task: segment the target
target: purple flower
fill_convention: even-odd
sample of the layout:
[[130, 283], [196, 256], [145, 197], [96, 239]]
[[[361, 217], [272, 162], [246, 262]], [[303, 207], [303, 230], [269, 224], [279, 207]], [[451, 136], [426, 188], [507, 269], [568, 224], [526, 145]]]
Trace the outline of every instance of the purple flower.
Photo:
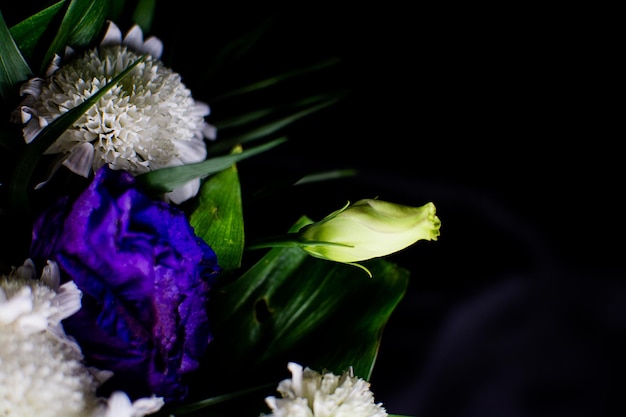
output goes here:
[[105, 167], [99, 170], [90, 186], [74, 201], [63, 199], [36, 220], [33, 232], [32, 255], [38, 259], [51, 259], [58, 262], [65, 280], [73, 280], [83, 293], [81, 310], [63, 322], [65, 330], [78, 341], [89, 365], [115, 372], [107, 384], [111, 389], [121, 389], [134, 398], [155, 394], [170, 402], [184, 399], [188, 391], [183, 377], [197, 368], [211, 338], [207, 313], [208, 294], [212, 283], [219, 272], [216, 255], [208, 245], [195, 235], [183, 212], [161, 201], [155, 201], [136, 188], [133, 176], [123, 171], [115, 171]]

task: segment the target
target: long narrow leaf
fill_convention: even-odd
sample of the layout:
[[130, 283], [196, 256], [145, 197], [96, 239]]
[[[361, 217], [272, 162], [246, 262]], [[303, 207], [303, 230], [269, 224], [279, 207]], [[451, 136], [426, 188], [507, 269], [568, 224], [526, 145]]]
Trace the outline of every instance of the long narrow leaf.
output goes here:
[[62, 10], [66, 0], [62, 0], [35, 14], [10, 28], [11, 33], [23, 54], [25, 59], [29, 62], [32, 67], [37, 67], [33, 62], [33, 54], [36, 47], [42, 40], [44, 34], [53, 20]]
[[302, 118], [314, 113], [335, 103], [341, 98], [338, 97], [332, 97], [318, 104], [282, 118], [265, 124], [259, 127], [250, 130], [242, 134], [236, 136], [223, 139], [219, 142], [213, 145], [212, 149], [217, 152], [222, 151], [237, 144], [242, 144], [270, 136], [275, 133]]
[[256, 110], [238, 115], [224, 120], [214, 120], [213, 123], [219, 131], [231, 128], [236, 128], [259, 121], [271, 115], [288, 109], [291, 110], [308, 107], [315, 104], [326, 102], [330, 100], [337, 99], [344, 96], [344, 92], [334, 92], [307, 97], [285, 105], [279, 105]]
[[266, 151], [284, 142], [286, 138], [280, 138], [259, 146], [245, 150], [241, 153], [212, 158], [202, 162], [180, 166], [164, 168], [148, 172], [137, 176], [138, 183], [143, 185], [149, 192], [160, 193], [164, 193], [169, 192], [178, 187], [193, 179], [210, 175], [221, 171], [230, 167], [235, 163], [247, 158]]
[[140, 26], [143, 32], [146, 33], [150, 32], [155, 12], [156, 0], [139, 0], [139, 1], [133, 13], [133, 21]]
[[334, 58], [322, 62], [316, 63], [312, 65], [294, 70], [265, 79], [228, 92], [212, 99], [212, 103], [215, 103], [221, 100], [234, 97], [236, 96], [253, 92], [270, 87], [289, 79], [326, 68], [341, 62], [338, 58]]
[[220, 48], [212, 59], [207, 64], [206, 68], [203, 72], [202, 84], [208, 84], [213, 82], [216, 73], [223, 69], [233, 68], [233, 65], [257, 44], [271, 25], [275, 19], [275, 16], [269, 16], [249, 31], [237, 37]]
[[41, 72], [43, 72], [46, 66], [51, 62], [54, 55], [62, 52], [67, 45], [76, 47], [89, 45], [100, 32], [107, 15], [108, 0], [71, 0], [66, 13], [56, 34], [41, 64]]
[[33, 74], [21, 53], [8, 28], [1, 12], [0, 13], [0, 97], [7, 99], [15, 91], [15, 87], [18, 83], [27, 79]]
[[144, 61], [146, 56], [144, 55], [130, 65], [94, 94], [82, 103], [68, 111], [54, 120], [43, 129], [26, 148], [20, 159], [14, 174], [10, 187], [10, 193], [14, 204], [17, 209], [28, 210], [28, 186], [31, 177], [39, 160], [47, 148], [50, 146], [88, 110], [92, 106], [108, 91], [122, 80], [140, 63]]

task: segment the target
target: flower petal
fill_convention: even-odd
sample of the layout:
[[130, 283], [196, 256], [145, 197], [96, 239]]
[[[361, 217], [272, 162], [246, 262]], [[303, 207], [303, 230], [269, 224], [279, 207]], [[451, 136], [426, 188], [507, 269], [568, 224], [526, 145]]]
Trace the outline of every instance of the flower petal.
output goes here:
[[100, 44], [102, 47], [118, 45], [122, 43], [122, 33], [118, 26], [114, 23], [112, 21], [108, 21], [108, 27], [106, 32]]
[[148, 53], [157, 59], [161, 58], [163, 51], [163, 44], [161, 40], [155, 37], [151, 37], [146, 40], [141, 48], [141, 52]]
[[141, 51], [143, 44], [143, 33], [140, 27], [135, 24], [127, 33], [123, 40], [122, 44], [132, 49], [137, 51]]
[[92, 167], [94, 156], [94, 146], [90, 143], [86, 142], [74, 147], [72, 151], [62, 164], [73, 172], [86, 178], [88, 177]]

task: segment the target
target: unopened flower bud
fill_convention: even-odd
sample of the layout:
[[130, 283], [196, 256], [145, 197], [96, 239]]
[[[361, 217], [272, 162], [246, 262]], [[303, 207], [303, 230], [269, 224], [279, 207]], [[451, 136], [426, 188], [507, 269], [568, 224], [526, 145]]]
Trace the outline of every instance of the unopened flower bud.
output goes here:
[[302, 248], [312, 256], [341, 263], [352, 263], [388, 255], [401, 250], [420, 240], [436, 240], [439, 235], [440, 221], [435, 214], [435, 206], [431, 201], [420, 208], [396, 204], [375, 199], [363, 199], [334, 212], [320, 221], [303, 227], [299, 233], [299, 241]]

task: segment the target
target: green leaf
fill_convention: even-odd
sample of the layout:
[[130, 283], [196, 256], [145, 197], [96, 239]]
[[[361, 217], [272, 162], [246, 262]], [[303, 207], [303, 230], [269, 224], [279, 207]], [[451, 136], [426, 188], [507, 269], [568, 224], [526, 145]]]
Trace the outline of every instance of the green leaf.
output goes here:
[[219, 152], [227, 148], [232, 147], [237, 144], [242, 144], [267, 137], [275, 133], [300, 119], [316, 112], [337, 102], [341, 98], [337, 97], [331, 97], [321, 102], [299, 111], [249, 130], [239, 135], [222, 139], [211, 147], [212, 150]]
[[337, 58], [333, 58], [325, 61], [316, 63], [312, 65], [290, 71], [271, 77], [253, 83], [228, 92], [212, 99], [212, 103], [215, 103], [221, 100], [253, 92], [273, 86], [295, 77], [318, 71], [337, 64], [341, 61]]
[[[175, 405], [172, 407], [167, 407], [154, 415], [159, 416], [169, 416], [173, 415], [178, 416], [190, 414], [196, 411], [205, 409], [218, 404], [240, 398], [247, 395], [269, 387], [272, 387], [276, 384], [272, 383], [261, 386], [253, 387], [212, 397], [199, 401], [183, 405]], [[210, 416], [214, 414], [202, 414], [206, 416]]]
[[214, 124], [219, 131], [230, 128], [236, 128], [248, 124], [256, 122], [273, 114], [286, 111], [292, 111], [299, 108], [303, 108], [322, 103], [331, 103], [342, 96], [342, 93], [327, 93], [308, 97], [289, 104], [288, 105], [276, 106], [255, 110], [247, 113], [237, 114], [236, 116], [222, 120], [213, 120], [212, 124]]
[[28, 79], [33, 74], [21, 53], [8, 28], [1, 12], [0, 13], [0, 97], [7, 99], [16, 92], [16, 86], [21, 82]]
[[154, 17], [155, 12], [156, 0], [139, 0], [139, 1], [133, 13], [133, 21], [141, 27], [143, 33], [147, 33], [150, 31]]
[[[339, 374], [352, 365], [356, 375], [369, 380], [376, 357], [383, 329], [392, 312], [405, 293], [408, 282], [409, 272], [382, 258], [365, 263], [374, 276], [370, 279], [360, 269], [310, 257], [298, 248], [274, 248], [237, 280], [221, 289], [219, 296], [214, 296], [215, 339], [213, 348], [218, 349], [221, 365], [233, 372], [240, 366], [265, 374], [284, 368], [289, 360], [319, 370], [326, 369]], [[306, 218], [302, 218], [294, 230], [311, 221]]]
[[108, 12], [108, 0], [71, 0], [66, 12], [55, 36], [41, 64], [41, 73], [48, 66], [55, 54], [61, 54], [68, 45], [74, 47], [80, 47], [89, 45], [99, 34], [104, 23]]
[[219, 264], [223, 271], [231, 271], [240, 267], [244, 245], [244, 230], [241, 194], [239, 179], [236, 166], [232, 165], [228, 168], [207, 179], [203, 184], [198, 195], [199, 206], [190, 215], [190, 223], [198, 236], [211, 246], [217, 255]]
[[266, 151], [284, 142], [286, 138], [280, 138], [270, 142], [245, 150], [240, 153], [218, 157], [208, 159], [202, 162], [180, 166], [164, 168], [148, 172], [137, 176], [136, 180], [150, 192], [157, 193], [164, 193], [169, 192], [191, 180], [200, 177], [204, 177], [218, 172], [228, 168], [235, 163], [247, 158]]
[[25, 58], [34, 68], [41, 64], [33, 65], [33, 55], [36, 48], [41, 41], [45, 39], [44, 34], [48, 29], [55, 17], [61, 12], [66, 1], [62, 0], [54, 4], [15, 25], [10, 29], [11, 33], [22, 52]]
[[232, 40], [223, 45], [214, 55], [211, 60], [205, 63], [205, 69], [202, 74], [203, 76], [201, 83], [206, 85], [215, 81], [216, 73], [222, 70], [228, 70], [236, 67], [236, 63], [250, 51], [261, 40], [268, 29], [273, 23], [275, 16], [268, 16], [256, 26]]
[[82, 103], [63, 114], [44, 127], [41, 131], [26, 148], [21, 156], [11, 182], [9, 190], [14, 205], [17, 210], [28, 211], [28, 186], [31, 177], [39, 160], [45, 151], [50, 146], [69, 128], [93, 105], [108, 91], [114, 86], [121, 81], [139, 64], [145, 60], [146, 54], [138, 59], [117, 75], [103, 87]]

